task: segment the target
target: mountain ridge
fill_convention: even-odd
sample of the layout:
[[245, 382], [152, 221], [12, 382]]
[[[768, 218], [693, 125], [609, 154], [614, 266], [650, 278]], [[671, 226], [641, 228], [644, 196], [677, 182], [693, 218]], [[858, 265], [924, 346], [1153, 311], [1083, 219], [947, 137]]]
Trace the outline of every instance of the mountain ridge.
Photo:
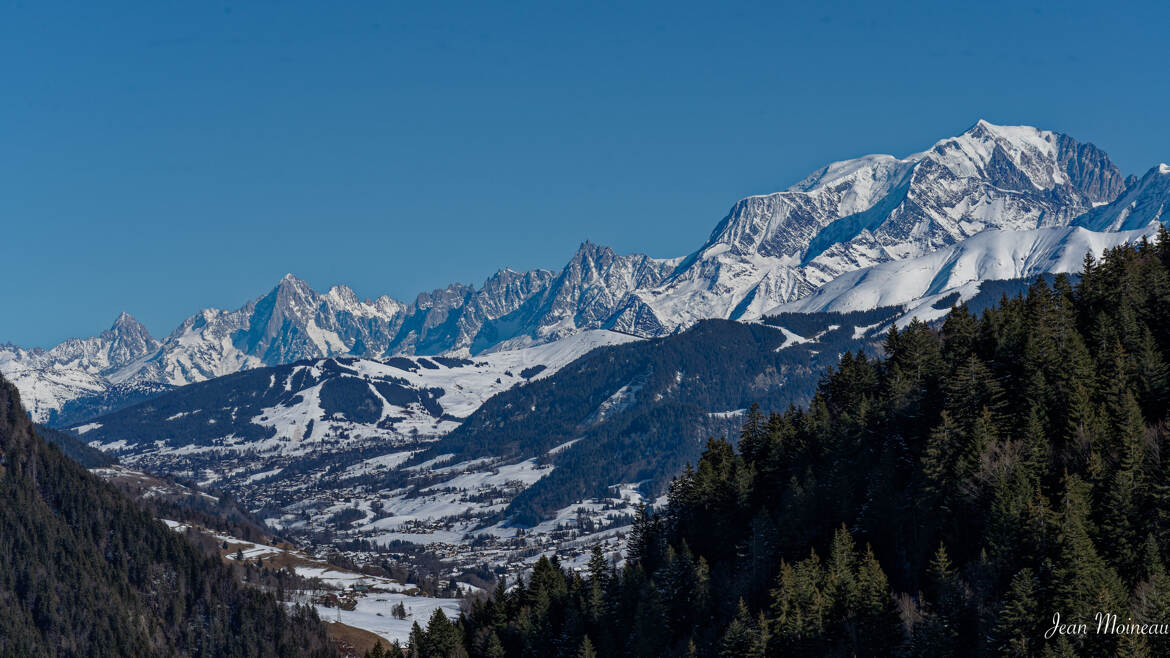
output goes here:
[[669, 335], [708, 318], [755, 320], [774, 309], [810, 296], [843, 275], [887, 263], [928, 256], [990, 230], [1021, 231], [1075, 225], [1102, 233], [1136, 230], [1160, 221], [1170, 193], [1170, 166], [1154, 167], [1141, 177], [1126, 178], [1101, 149], [1060, 133], [1023, 126], [999, 126], [980, 120], [960, 135], [939, 140], [926, 150], [903, 157], [879, 154], [832, 162], [780, 192], [745, 197], [734, 204], [700, 248], [683, 258], [659, 259], [640, 254], [620, 255], [608, 247], [584, 241], [560, 271], [500, 269], [478, 287], [461, 283], [419, 294], [409, 304], [387, 296], [362, 300], [344, 284], [320, 294], [290, 272], [270, 291], [234, 310], [202, 309], [160, 341], [125, 314], [98, 337], [68, 340], [49, 350], [0, 347], [0, 370], [20, 385], [39, 421], [62, 409], [67, 400], [99, 394], [111, 387], [157, 383], [183, 385], [265, 365], [342, 355], [370, 358], [417, 354], [471, 355], [550, 342], [588, 329], [605, 329], [646, 337]]

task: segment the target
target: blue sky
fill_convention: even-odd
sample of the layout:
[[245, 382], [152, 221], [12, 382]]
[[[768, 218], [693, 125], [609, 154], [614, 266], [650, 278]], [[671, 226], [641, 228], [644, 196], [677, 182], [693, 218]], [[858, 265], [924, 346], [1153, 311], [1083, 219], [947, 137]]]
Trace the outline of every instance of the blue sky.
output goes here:
[[1164, 36], [1170, 13], [1162, 3], [791, 3], [580, 3], [61, 3], [46, 1], [0, 4], [0, 342], [48, 346], [66, 337], [95, 334], [127, 310], [161, 336], [201, 306], [238, 307], [292, 271], [319, 289], [345, 282], [361, 296], [392, 295], [402, 299], [456, 281], [479, 283], [499, 267], [559, 269], [583, 239], [656, 256], [681, 256], [699, 245], [737, 197], [782, 189], [825, 163], [876, 151], [905, 155], [965, 129], [979, 118], [1055, 129], [1103, 147], [1127, 174], [1170, 160], [1170, 59]]

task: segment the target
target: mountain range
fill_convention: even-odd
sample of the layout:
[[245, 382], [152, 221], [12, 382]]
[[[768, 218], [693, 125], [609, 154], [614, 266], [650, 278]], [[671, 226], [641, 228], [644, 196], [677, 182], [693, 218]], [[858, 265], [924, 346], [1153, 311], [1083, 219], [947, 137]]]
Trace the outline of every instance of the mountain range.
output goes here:
[[607, 247], [585, 242], [559, 272], [500, 270], [478, 287], [460, 284], [421, 294], [408, 304], [386, 296], [362, 301], [345, 285], [319, 293], [289, 273], [268, 293], [232, 311], [204, 308], [159, 341], [125, 312], [99, 336], [68, 340], [48, 350], [0, 345], [0, 371], [17, 385], [35, 420], [61, 419], [68, 403], [98, 399], [109, 409], [111, 396], [135, 401], [171, 386], [182, 386], [254, 368], [336, 356], [379, 359], [397, 355], [469, 356], [548, 343], [591, 329], [606, 329], [643, 338], [670, 335], [709, 318], [751, 321], [780, 311], [854, 311], [892, 303], [914, 309], [956, 291], [969, 298], [983, 281], [1076, 270], [1083, 255], [1153, 233], [1170, 195], [1170, 166], [1156, 165], [1140, 178], [1126, 178], [1102, 150], [1059, 133], [1020, 126], [997, 126], [981, 120], [962, 134], [905, 157], [871, 155], [830, 164], [783, 191], [738, 200], [698, 250], [683, 258], [659, 259], [640, 254], [620, 255]]

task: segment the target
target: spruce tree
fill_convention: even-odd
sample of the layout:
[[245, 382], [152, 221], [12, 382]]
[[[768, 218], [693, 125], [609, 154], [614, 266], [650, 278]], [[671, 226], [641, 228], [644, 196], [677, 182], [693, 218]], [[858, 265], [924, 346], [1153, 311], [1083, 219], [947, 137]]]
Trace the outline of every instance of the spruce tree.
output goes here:
[[576, 654], [576, 658], [597, 658], [597, 654], [592, 642], [587, 634], [582, 640], [581, 644]]
[[999, 656], [1022, 657], [1034, 655], [1037, 648], [1042, 642], [1036, 631], [1041, 615], [1037, 593], [1038, 583], [1033, 571], [1028, 568], [1023, 568], [1013, 576], [1005, 598], [1000, 608], [994, 631], [995, 641], [993, 645]]

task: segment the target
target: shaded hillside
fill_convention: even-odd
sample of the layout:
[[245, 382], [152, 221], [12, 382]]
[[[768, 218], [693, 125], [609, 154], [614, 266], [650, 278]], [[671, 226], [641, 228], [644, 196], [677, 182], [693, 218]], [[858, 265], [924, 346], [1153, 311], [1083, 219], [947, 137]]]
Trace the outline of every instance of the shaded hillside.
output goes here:
[[114, 412], [150, 399], [174, 389], [172, 385], [155, 382], [140, 382], [135, 384], [116, 384], [101, 392], [91, 395], [84, 395], [64, 402], [60, 411], [53, 411], [49, 414], [46, 424], [56, 427], [64, 427], [77, 424], [88, 419]]
[[182, 538], [36, 435], [13, 386], [0, 378], [0, 656], [154, 656], [177, 655], [212, 656], [266, 656], [333, 655], [316, 615], [299, 609], [290, 617], [271, 595], [240, 586], [220, 560], [204, 556]]
[[56, 446], [67, 456], [86, 468], [95, 468], [109, 466], [116, 464], [117, 460], [103, 452], [87, 445], [71, 433], [37, 424], [35, 428], [36, 433], [48, 442]]

